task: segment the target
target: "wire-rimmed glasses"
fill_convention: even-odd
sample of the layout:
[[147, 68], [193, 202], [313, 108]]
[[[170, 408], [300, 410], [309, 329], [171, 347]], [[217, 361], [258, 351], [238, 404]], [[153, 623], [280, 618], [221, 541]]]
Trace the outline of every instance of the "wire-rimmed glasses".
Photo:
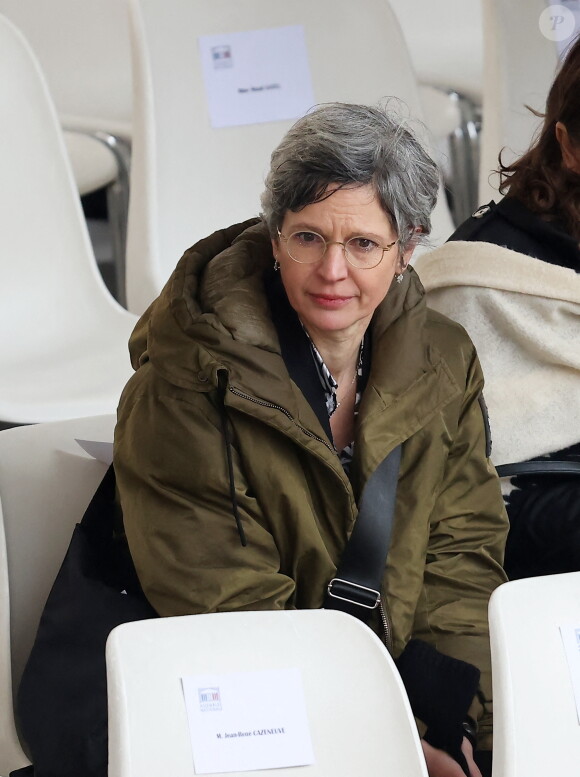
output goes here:
[[329, 245], [337, 244], [342, 246], [346, 260], [354, 267], [358, 269], [371, 269], [377, 266], [382, 260], [385, 251], [389, 250], [396, 244], [397, 239], [385, 246], [380, 245], [370, 238], [363, 236], [354, 236], [345, 242], [335, 241], [328, 241], [317, 233], [309, 230], [299, 230], [286, 237], [278, 229], [278, 235], [285, 243], [288, 254], [295, 262], [303, 264], [312, 264], [322, 260]]

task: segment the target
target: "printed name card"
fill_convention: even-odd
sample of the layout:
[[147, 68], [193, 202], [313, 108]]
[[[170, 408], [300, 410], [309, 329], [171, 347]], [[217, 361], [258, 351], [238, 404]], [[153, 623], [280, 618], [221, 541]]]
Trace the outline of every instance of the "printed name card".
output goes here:
[[215, 675], [195, 675], [182, 678], [182, 682], [191, 736], [195, 774], [202, 774], [290, 767], [314, 764], [314, 759], [300, 670], [295, 668], [230, 673]]
[[580, 625], [565, 624], [560, 626], [560, 631], [563, 642], [572, 683], [576, 705], [578, 719], [580, 724]]
[[297, 25], [285, 27], [202, 36], [198, 39], [205, 87], [212, 127], [218, 128], [299, 118], [315, 105], [303, 26]]

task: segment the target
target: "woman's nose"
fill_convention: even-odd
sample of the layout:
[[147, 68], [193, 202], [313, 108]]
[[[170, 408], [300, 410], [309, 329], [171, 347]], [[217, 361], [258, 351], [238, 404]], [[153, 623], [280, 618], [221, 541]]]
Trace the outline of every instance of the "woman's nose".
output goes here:
[[335, 281], [340, 280], [348, 275], [348, 263], [343, 243], [333, 242], [328, 244], [323, 258], [319, 264], [319, 271], [326, 279]]

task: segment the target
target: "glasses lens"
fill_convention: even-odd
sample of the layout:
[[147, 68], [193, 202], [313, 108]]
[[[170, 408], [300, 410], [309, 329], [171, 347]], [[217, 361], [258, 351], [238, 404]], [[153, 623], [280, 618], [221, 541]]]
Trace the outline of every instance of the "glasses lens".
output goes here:
[[369, 268], [377, 265], [381, 260], [383, 253], [383, 248], [371, 239], [361, 236], [357, 236], [347, 241], [346, 248], [350, 261], [354, 266], [362, 268]]
[[323, 238], [316, 233], [308, 231], [301, 231], [291, 234], [287, 241], [287, 249], [290, 256], [296, 261], [302, 263], [314, 263], [322, 259], [325, 251], [326, 244]]

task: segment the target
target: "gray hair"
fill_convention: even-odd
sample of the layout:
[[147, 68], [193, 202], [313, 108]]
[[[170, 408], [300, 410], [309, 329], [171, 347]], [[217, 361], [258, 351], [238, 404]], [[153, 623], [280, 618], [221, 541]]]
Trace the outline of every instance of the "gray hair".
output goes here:
[[414, 235], [414, 230], [420, 226], [423, 236], [431, 232], [430, 215], [436, 203], [439, 183], [439, 169], [407, 127], [408, 122], [392, 109], [345, 103], [321, 104], [293, 125], [273, 152], [262, 198], [262, 217], [274, 239], [288, 210], [296, 212], [310, 204], [324, 199], [329, 184], [350, 185], [372, 184], [381, 205], [397, 232], [401, 248], [405, 249], [411, 241], [421, 241], [421, 235]]

